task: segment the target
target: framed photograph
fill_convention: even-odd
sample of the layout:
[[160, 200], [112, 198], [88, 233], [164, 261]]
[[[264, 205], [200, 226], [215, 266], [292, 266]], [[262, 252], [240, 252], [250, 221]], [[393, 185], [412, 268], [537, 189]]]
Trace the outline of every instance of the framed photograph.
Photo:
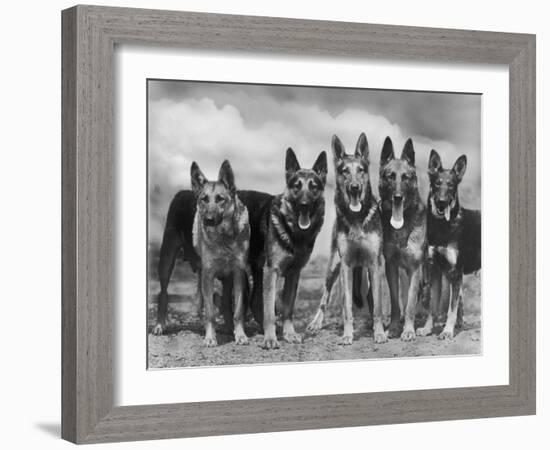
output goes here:
[[168, 438], [535, 414], [535, 39], [534, 35], [87, 6], [76, 6], [62, 12], [63, 235], [62, 436], [77, 443]]

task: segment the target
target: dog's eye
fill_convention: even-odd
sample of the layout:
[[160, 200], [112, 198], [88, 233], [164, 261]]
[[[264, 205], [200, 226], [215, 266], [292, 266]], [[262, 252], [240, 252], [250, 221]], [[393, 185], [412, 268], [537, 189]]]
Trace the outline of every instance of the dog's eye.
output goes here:
[[364, 172], [364, 168], [362, 166], [358, 166], [357, 168], [357, 172], [359, 173], [363, 173]]
[[202, 203], [208, 203], [209, 198], [207, 197], [209, 196], [205, 195], [200, 198], [200, 199]]
[[406, 173], [402, 174], [401, 178], [403, 179], [401, 180], [407, 180], [411, 177], [407, 174]]
[[319, 188], [317, 184], [312, 181], [312, 182], [309, 183], [309, 189], [314, 192], [316, 192]]
[[302, 183], [301, 181], [297, 181], [293, 186], [293, 189], [296, 190], [300, 190], [302, 187]]
[[341, 169], [342, 174], [345, 174], [346, 175], [350, 173], [350, 171], [348, 167], [345, 167]]
[[221, 204], [225, 202], [225, 198], [224, 197], [220, 195], [216, 195], [215, 199], [216, 203], [217, 203]]
[[441, 186], [442, 181], [441, 179], [437, 179], [435, 182], [436, 187], [437, 186]]

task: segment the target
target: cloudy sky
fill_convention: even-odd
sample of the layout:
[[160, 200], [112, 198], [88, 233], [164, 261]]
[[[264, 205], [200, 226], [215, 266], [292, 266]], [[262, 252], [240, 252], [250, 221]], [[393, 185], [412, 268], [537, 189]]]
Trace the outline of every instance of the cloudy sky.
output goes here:
[[287, 147], [293, 147], [303, 168], [311, 166], [322, 149], [329, 153], [329, 171], [327, 191], [327, 211], [325, 225], [316, 245], [315, 253], [328, 253], [328, 240], [334, 216], [332, 205], [334, 178], [330, 145], [332, 135], [337, 133], [349, 153], [353, 153], [359, 133], [365, 132], [369, 143], [371, 160], [370, 173], [374, 191], [377, 195], [378, 163], [383, 142], [386, 136], [391, 136], [398, 157], [407, 138], [413, 138], [422, 197], [427, 198], [427, 160], [432, 147], [440, 153], [445, 168], [450, 167], [461, 153], [467, 155], [468, 167], [460, 189], [461, 203], [467, 207], [480, 208], [480, 191], [481, 99], [480, 95], [423, 92], [214, 83], [179, 81], [149, 80], [148, 85], [148, 130], [150, 210], [150, 239], [153, 244], [160, 241], [169, 202], [177, 190], [190, 188], [190, 168], [192, 161], [197, 161], [206, 176], [215, 179], [223, 159], [229, 159], [235, 172], [237, 188], [279, 193], [284, 190], [284, 157]]

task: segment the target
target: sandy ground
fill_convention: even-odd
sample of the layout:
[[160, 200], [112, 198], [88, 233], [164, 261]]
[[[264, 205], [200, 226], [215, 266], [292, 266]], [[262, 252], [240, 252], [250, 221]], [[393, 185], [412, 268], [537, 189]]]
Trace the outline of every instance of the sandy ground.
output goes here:
[[[303, 335], [302, 344], [288, 344], [280, 339], [281, 349], [267, 351], [260, 348], [263, 337], [254, 321], [249, 320], [245, 329], [250, 343], [246, 346], [236, 346], [232, 334], [224, 325], [220, 314], [217, 323], [218, 347], [206, 348], [203, 343], [204, 330], [198, 314], [196, 300], [196, 282], [193, 275], [189, 274], [182, 277], [185, 281], [174, 281], [170, 284], [169, 325], [164, 336], [148, 335], [149, 368], [158, 368], [246, 364], [382, 358], [480, 354], [481, 348], [480, 276], [476, 275], [466, 276], [464, 290], [464, 326], [451, 342], [436, 339], [440, 328], [435, 330], [436, 334], [425, 337], [418, 337], [412, 342], [403, 342], [399, 339], [392, 339], [383, 344], [374, 344], [372, 337], [371, 323], [367, 319], [365, 311], [361, 309], [354, 312], [355, 324], [354, 343], [350, 346], [339, 345], [339, 337], [342, 332], [341, 301], [333, 301], [325, 316], [325, 327], [315, 335], [305, 333], [306, 327], [316, 311], [321, 294], [322, 278], [314, 274], [301, 279], [295, 313], [295, 330]], [[159, 284], [151, 281], [148, 310], [149, 332], [154, 325], [156, 317], [156, 296]], [[417, 319], [417, 327], [424, 323], [424, 313], [420, 309]]]

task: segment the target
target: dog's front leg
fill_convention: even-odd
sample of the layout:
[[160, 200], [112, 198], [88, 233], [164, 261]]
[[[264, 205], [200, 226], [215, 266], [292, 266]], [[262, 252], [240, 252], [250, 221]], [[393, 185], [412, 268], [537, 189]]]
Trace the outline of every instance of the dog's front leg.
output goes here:
[[340, 269], [335, 251], [331, 251], [329, 262], [325, 279], [325, 283], [321, 300], [315, 316], [308, 326], [307, 328], [307, 332], [315, 333], [321, 330], [323, 324], [325, 312], [328, 306], [330, 301], [332, 288], [338, 276]]
[[449, 307], [450, 301], [451, 290], [450, 281], [448, 276], [448, 272], [442, 270], [441, 283], [441, 293], [437, 312], [436, 325], [443, 326], [447, 319], [447, 312]]
[[383, 320], [383, 303], [381, 286], [383, 270], [381, 262], [376, 261], [369, 269], [369, 276], [372, 290], [373, 300], [373, 337], [375, 343], [382, 343], [387, 342], [387, 335], [384, 329]]
[[201, 269], [201, 291], [204, 304], [205, 318], [204, 316], [205, 324], [205, 335], [204, 342], [207, 347], [212, 347], [217, 345], [215, 326], [215, 312], [213, 294], [214, 277], [212, 272], [205, 268]]
[[454, 339], [454, 333], [457, 317], [457, 311], [462, 300], [462, 280], [463, 276], [461, 271], [455, 268], [449, 272], [449, 276], [451, 287], [451, 296], [449, 304], [449, 308], [447, 314], [447, 319], [443, 330], [438, 337], [440, 339]]
[[[234, 282], [232, 273], [229, 275], [224, 277], [222, 281], [222, 293], [220, 301], [220, 309], [222, 312], [225, 327], [231, 332], [234, 332], [234, 323], [233, 316], [234, 318], [233, 298]], [[216, 303], [216, 294], [214, 294], [214, 303]]]
[[240, 269], [236, 269], [233, 274], [233, 278], [234, 296], [235, 300], [233, 320], [234, 322], [234, 334], [236, 345], [248, 345], [248, 339], [245, 333], [243, 323], [243, 290], [244, 278], [246, 275], [245, 271]]
[[416, 310], [419, 288], [422, 275], [422, 271], [423, 267], [422, 264], [417, 264], [419, 265], [408, 274], [409, 281], [407, 303], [405, 310], [405, 321], [403, 331], [400, 338], [404, 341], [409, 341], [414, 340], [416, 336], [414, 324], [416, 314]]
[[439, 265], [436, 263], [431, 263], [430, 272], [430, 298], [429, 313], [424, 326], [417, 329], [416, 334], [419, 336], [427, 336], [431, 334], [433, 330], [434, 322], [435, 318], [437, 318], [442, 287], [442, 274]]
[[268, 267], [266, 266], [264, 270], [263, 283], [264, 292], [263, 295], [263, 314], [264, 340], [261, 346], [265, 349], [274, 349], [279, 348], [279, 343], [276, 336], [276, 329], [275, 304], [277, 292], [277, 283], [279, 276], [277, 269], [273, 267]]
[[390, 293], [391, 307], [391, 319], [388, 332], [389, 338], [397, 338], [400, 334], [400, 320], [401, 312], [399, 298], [399, 265], [394, 261], [386, 261], [386, 276]]
[[299, 280], [300, 276], [300, 271], [287, 276], [285, 280], [282, 299], [283, 305], [283, 336], [284, 340], [290, 343], [301, 343], [302, 339], [300, 335], [295, 332], [293, 321], [293, 314]]
[[353, 299], [353, 268], [341, 261], [341, 268], [340, 273], [344, 295], [342, 312], [343, 314], [343, 322], [344, 328], [341, 340], [341, 345], [351, 345], [353, 340], [353, 313], [352, 309]]

